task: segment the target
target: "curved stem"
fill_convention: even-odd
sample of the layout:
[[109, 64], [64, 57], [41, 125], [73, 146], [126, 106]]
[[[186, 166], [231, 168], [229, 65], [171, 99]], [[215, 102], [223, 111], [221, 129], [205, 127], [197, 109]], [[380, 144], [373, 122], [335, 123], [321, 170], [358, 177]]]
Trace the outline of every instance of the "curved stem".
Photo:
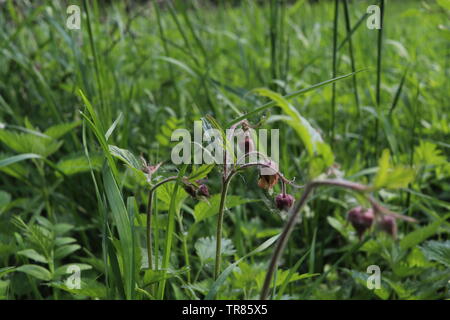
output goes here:
[[[229, 175], [225, 172], [222, 185], [221, 197], [217, 222], [216, 241], [216, 252], [214, 274], [214, 278], [217, 279], [219, 275], [220, 271], [221, 259], [221, 246], [223, 223], [224, 211], [226, 200], [228, 187], [233, 176], [237, 174], [241, 170], [249, 167], [260, 166], [271, 167], [263, 163], [248, 163], [235, 168], [229, 172]], [[286, 183], [293, 184], [289, 181], [283, 177], [281, 173], [277, 172], [281, 180]]]
[[299, 201], [296, 201], [295, 205], [291, 209], [289, 213], [289, 218], [284, 227], [273, 253], [261, 292], [260, 299], [263, 300], [267, 298], [270, 289], [270, 285], [273, 275], [277, 268], [278, 262], [284, 250], [290, 235], [294, 228], [297, 218], [307, 201], [312, 191], [319, 186], [335, 186], [350, 189], [359, 192], [365, 192], [370, 191], [370, 188], [364, 185], [344, 180], [334, 179], [328, 180], [318, 180], [312, 181], [307, 184], [303, 193]]
[[[257, 162], [253, 162], [255, 163], [250, 163], [244, 164], [240, 166], [235, 169], [236, 171], [250, 167], [260, 166], [269, 168], [273, 169], [270, 165], [263, 163]], [[300, 189], [305, 187], [302, 185], [297, 185], [292, 182], [295, 180], [291, 180], [293, 181], [286, 179], [277, 169], [276, 173], [283, 182], [290, 185], [295, 188]]]

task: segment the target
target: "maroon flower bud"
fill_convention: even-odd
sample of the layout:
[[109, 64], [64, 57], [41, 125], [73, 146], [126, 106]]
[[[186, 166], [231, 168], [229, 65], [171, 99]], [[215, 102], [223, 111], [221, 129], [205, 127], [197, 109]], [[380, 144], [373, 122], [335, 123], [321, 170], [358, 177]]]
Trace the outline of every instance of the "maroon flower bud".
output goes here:
[[275, 201], [276, 207], [280, 210], [288, 211], [291, 206], [293, 205], [294, 201], [294, 199], [292, 195], [288, 194], [280, 194], [276, 196]]
[[196, 187], [195, 189], [194, 185], [190, 184], [185, 184], [184, 187], [184, 189], [191, 197], [196, 198], [197, 194], [196, 196]]
[[374, 218], [374, 213], [372, 209], [371, 208], [367, 209], [363, 208], [359, 206], [352, 209], [348, 212], [347, 219], [352, 225], [355, 229], [359, 237], [360, 238], [361, 238], [365, 231], [370, 228], [373, 222]]
[[252, 139], [250, 130], [242, 132], [238, 138], [238, 145], [240, 150], [246, 154], [247, 154], [256, 150], [255, 149], [254, 144]]
[[201, 184], [197, 190], [196, 195], [198, 196], [202, 196], [208, 198], [210, 197], [209, 191], [207, 186], [205, 184]]
[[381, 230], [385, 232], [391, 236], [395, 239], [397, 235], [397, 226], [395, 218], [389, 215], [383, 215], [381, 219], [378, 224]]

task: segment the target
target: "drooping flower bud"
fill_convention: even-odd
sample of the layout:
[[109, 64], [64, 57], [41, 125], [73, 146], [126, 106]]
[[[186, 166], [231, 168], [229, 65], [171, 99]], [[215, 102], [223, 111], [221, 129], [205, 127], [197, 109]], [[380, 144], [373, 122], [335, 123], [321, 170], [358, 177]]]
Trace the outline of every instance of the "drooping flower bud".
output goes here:
[[270, 189], [274, 187], [274, 186], [278, 181], [278, 172], [277, 165], [274, 161], [269, 161], [265, 163], [265, 166], [262, 166], [260, 170], [260, 176], [258, 182], [258, 186], [261, 188], [266, 189]]
[[280, 210], [288, 211], [293, 204], [294, 202], [294, 198], [292, 195], [288, 194], [280, 194], [276, 196], [275, 201], [276, 207]]
[[196, 187], [195, 189], [194, 185], [190, 184], [185, 184], [184, 187], [184, 189], [191, 197], [196, 198]]
[[397, 235], [397, 224], [395, 218], [389, 215], [383, 215], [381, 219], [378, 223], [379, 226], [381, 230], [385, 232], [391, 236], [395, 239]]
[[241, 130], [238, 131], [238, 144], [240, 151], [241, 151], [245, 154], [256, 151], [255, 150], [255, 148], [253, 140], [251, 135], [251, 131], [248, 127], [245, 131], [245, 129]]
[[370, 228], [373, 222], [374, 218], [374, 213], [372, 208], [367, 209], [363, 208], [359, 206], [352, 209], [348, 212], [347, 219], [352, 225], [355, 229], [359, 237], [360, 238], [361, 238], [365, 231]]
[[208, 198], [210, 197], [209, 191], [208, 187], [204, 184], [201, 184], [198, 188], [196, 194], [198, 196], [200, 196]]

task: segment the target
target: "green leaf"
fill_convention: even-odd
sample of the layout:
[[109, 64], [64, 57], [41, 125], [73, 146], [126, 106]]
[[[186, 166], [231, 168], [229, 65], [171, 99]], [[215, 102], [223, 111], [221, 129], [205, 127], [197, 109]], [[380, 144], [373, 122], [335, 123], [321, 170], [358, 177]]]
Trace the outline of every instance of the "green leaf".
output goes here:
[[[275, 284], [276, 287], [280, 286], [285, 282], [289, 283], [292, 282], [313, 277], [320, 275], [319, 273], [308, 273], [300, 274], [296, 272], [290, 274], [290, 270], [284, 270], [278, 269], [274, 278], [276, 278], [276, 283], [273, 282], [275, 281], [271, 281], [270, 286], [270, 288], [273, 288]], [[267, 271], [265, 270], [261, 272], [260, 272], [255, 276], [255, 280], [257, 284], [258, 289], [261, 289], [263, 285], [266, 275]]]
[[329, 145], [324, 142], [319, 132], [313, 128], [311, 124], [303, 117], [300, 114], [295, 107], [290, 104], [284, 97], [275, 92], [264, 88], [263, 88], [253, 90], [253, 91], [274, 101], [274, 106], [279, 106], [287, 116], [280, 118], [290, 125], [294, 130], [305, 146], [307, 152], [311, 159], [310, 174], [314, 178], [334, 163], [334, 156]]
[[378, 170], [377, 174], [374, 179], [374, 187], [377, 189], [385, 188], [392, 189], [403, 188], [407, 187], [410, 182], [412, 182], [415, 176], [415, 172], [414, 169], [400, 166], [392, 167], [390, 161], [390, 153], [388, 149], [384, 149], [381, 157], [378, 164]]
[[109, 145], [109, 150], [112, 155], [122, 161], [128, 166], [135, 169], [140, 170], [142, 169], [142, 165], [133, 154], [129, 151], [125, 149], [122, 149], [118, 147], [113, 145]]
[[197, 168], [193, 168], [192, 172], [188, 179], [192, 182], [193, 181], [199, 180], [206, 177], [209, 173], [215, 166], [215, 164], [204, 164]]
[[80, 271], [83, 271], [92, 269], [92, 266], [88, 264], [80, 263], [71, 263], [58, 267], [55, 271], [55, 277], [58, 277], [73, 273], [72, 269], [74, 266], [78, 267]]
[[[170, 206], [175, 187], [175, 183], [166, 183], [157, 189], [156, 193], [158, 200], [162, 200], [158, 203], [161, 210], [168, 211]], [[180, 212], [183, 202], [187, 197], [188, 195], [184, 189], [179, 189], [175, 199], [175, 212]]]
[[154, 270], [148, 269], [145, 271], [144, 278], [144, 282], [145, 286], [175, 277], [179, 276], [184, 273], [185, 273], [190, 269], [187, 267], [177, 270], [170, 270], [170, 269], [166, 272], [163, 270]]
[[8, 267], [0, 268], [0, 278], [4, 276], [9, 273], [13, 272], [17, 269], [15, 267], [12, 266]]
[[109, 168], [105, 167], [103, 174], [104, 186], [109, 205], [112, 212], [112, 217], [117, 227], [121, 248], [121, 254], [123, 265], [123, 275], [125, 286], [125, 291], [127, 299], [131, 297], [133, 288], [131, 288], [133, 268], [132, 269], [133, 261], [133, 244], [131, 230], [131, 226], [128, 214], [121, 194], [115, 181], [111, 171]]
[[81, 248], [79, 245], [75, 244], [71, 244], [67, 245], [64, 245], [56, 249], [54, 255], [56, 260], [57, 259], [62, 259], [76, 251], [80, 249]]
[[[206, 201], [200, 202], [196, 205], [194, 209], [194, 213], [195, 221], [199, 222], [212, 216], [216, 215], [219, 211], [220, 202], [221, 194], [215, 194]], [[238, 206], [247, 203], [259, 201], [254, 199], [246, 199], [239, 197], [241, 196], [236, 196], [228, 195], [226, 201], [226, 208], [230, 208]]]
[[48, 262], [46, 257], [45, 257], [37, 252], [33, 249], [26, 249], [18, 252], [18, 254], [24, 256], [37, 262], [46, 263]]
[[61, 146], [63, 142], [55, 140], [49, 137], [47, 138], [45, 137], [27, 133], [20, 133], [4, 130], [0, 130], [0, 141], [2, 142], [11, 149], [19, 153], [28, 153], [37, 154], [44, 157], [47, 157], [57, 151]]
[[230, 274], [240, 262], [249, 257], [265, 250], [269, 247], [279, 238], [279, 234], [268, 239], [255, 249], [228, 266], [219, 276], [215, 282], [212, 285], [208, 293], [205, 297], [205, 300], [213, 300], [216, 295], [218, 290], [223, 284]]
[[[367, 273], [365, 273], [353, 270], [343, 269], [347, 272], [348, 272], [355, 281], [368, 290], [367, 285], [367, 281], [370, 275]], [[381, 288], [377, 289], [369, 290], [372, 292], [378, 296], [380, 298], [384, 300], [388, 299], [390, 294], [389, 288], [382, 282], [381, 283]]]
[[384, 149], [382, 153], [382, 155], [378, 162], [378, 171], [376, 177], [375, 175], [374, 184], [375, 188], [380, 188], [385, 185], [388, 175], [389, 165], [390, 153], [388, 149]]
[[[76, 174], [90, 171], [89, 160], [84, 156], [75, 156], [77, 157], [72, 157], [59, 161], [57, 165], [57, 168], [66, 175], [68, 176]], [[99, 156], [91, 156], [91, 162], [93, 170], [99, 170], [101, 167], [103, 159]]]
[[105, 134], [105, 138], [107, 141], [115, 129], [120, 120], [122, 119], [123, 113], [121, 112], [117, 118], [110, 127]]
[[107, 297], [107, 288], [101, 283], [90, 279], [85, 280], [81, 280], [80, 289], [73, 288], [69, 288], [65, 283], [58, 282], [54, 282], [50, 283], [51, 286], [65, 291], [71, 294], [78, 296], [94, 298], [98, 298], [102, 299]]
[[0, 167], [8, 166], [14, 163], [25, 160], [30, 159], [42, 158], [43, 157], [37, 154], [33, 154], [27, 153], [29, 154], [22, 154], [10, 157], [0, 160]]
[[[318, 83], [309, 87], [293, 92], [282, 97], [285, 100], [289, 100], [297, 97], [306, 93], [327, 85], [331, 84], [335, 82], [349, 77], [354, 75], [364, 70], [359, 71], [340, 76]], [[235, 119], [228, 124], [227, 127], [231, 127], [233, 124], [237, 123], [242, 120], [246, 119], [263, 111], [276, 106], [276, 101], [272, 101], [254, 109], [246, 114], [242, 116]]]
[[400, 245], [401, 249], [405, 250], [413, 247], [435, 234], [440, 226], [450, 215], [446, 215], [446, 216], [424, 227], [419, 228], [413, 231], [408, 234], [400, 241]]
[[26, 264], [28, 265], [23, 265], [17, 268], [16, 270], [22, 272], [23, 272], [38, 279], [46, 281], [50, 281], [52, 277], [50, 271], [40, 266], [31, 264]]
[[74, 122], [57, 124], [47, 129], [44, 133], [46, 135], [53, 138], [53, 139], [57, 139], [63, 136], [69, 132], [73, 129], [81, 124], [81, 121], [76, 121]]
[[5, 207], [11, 202], [11, 195], [8, 193], [4, 191], [0, 190], [0, 214], [4, 211]]
[[[195, 249], [197, 254], [202, 262], [205, 263], [209, 261], [214, 260], [216, 251], [216, 237], [207, 237], [205, 238], [200, 238], [196, 241], [195, 245]], [[235, 249], [231, 240], [226, 238], [222, 238], [221, 255], [225, 256], [229, 256], [235, 253]]]
[[[177, 205], [177, 198], [182, 177], [183, 177], [186, 171], [187, 165], [183, 165], [178, 173], [177, 180], [172, 192], [168, 214], [167, 229], [165, 240], [165, 244], [163, 254], [162, 265], [162, 269], [165, 273], [169, 266], [172, 248], [172, 244], [175, 232], [175, 225]], [[158, 288], [158, 298], [163, 300], [166, 282], [167, 281], [162, 280]]]
[[427, 259], [431, 261], [436, 261], [450, 268], [450, 240], [445, 241], [436, 241], [428, 241], [421, 246], [421, 249]]
[[437, 0], [437, 2], [442, 8], [446, 10], [450, 10], [450, 0]]

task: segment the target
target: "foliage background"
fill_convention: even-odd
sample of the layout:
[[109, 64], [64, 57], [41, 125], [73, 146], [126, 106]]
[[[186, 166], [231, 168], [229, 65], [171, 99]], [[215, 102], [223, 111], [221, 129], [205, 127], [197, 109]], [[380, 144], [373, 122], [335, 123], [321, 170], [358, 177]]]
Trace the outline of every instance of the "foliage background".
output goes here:
[[[250, 89], [266, 87], [283, 95], [332, 78], [334, 2], [282, 1], [245, 1], [233, 6], [225, 0], [212, 4], [194, 1], [161, 4], [159, 19], [152, 2], [96, 1], [78, 2], [82, 9], [81, 31], [65, 28], [67, 1], [6, 1], [0, 1], [0, 294], [3, 299], [57, 299], [118, 298], [155, 299], [153, 286], [167, 278], [168, 284], [162, 298], [204, 298], [211, 289], [215, 218], [198, 219], [199, 203], [180, 191], [169, 273], [147, 271], [145, 251], [145, 211], [148, 190], [142, 175], [113, 157], [143, 154], [152, 164], [170, 159], [170, 132], [176, 128], [192, 128], [193, 121], [210, 114], [223, 126], [266, 101], [249, 93]], [[366, 28], [363, 16], [372, 1], [348, 1], [349, 24], [356, 29], [348, 42], [343, 2], [340, 2], [338, 24], [337, 76], [356, 70], [367, 69], [353, 78], [336, 82], [334, 114], [332, 104], [332, 85], [324, 87], [290, 101], [332, 147], [337, 165], [343, 176], [364, 183], [372, 182], [382, 149], [390, 149], [392, 165], [412, 166], [415, 171], [414, 181], [396, 190], [382, 189], [377, 196], [395, 211], [418, 219], [418, 224], [399, 223], [399, 240], [394, 240], [375, 230], [360, 243], [352, 227], [345, 222], [345, 213], [356, 204], [353, 196], [330, 189], [316, 192], [293, 236], [279, 270], [275, 299], [440, 299], [449, 297], [450, 264], [449, 217], [450, 182], [449, 147], [449, 1], [386, 1], [381, 70], [377, 69], [378, 31]], [[284, 216], [274, 208], [272, 195], [256, 189], [257, 171], [250, 171], [233, 181], [230, 194], [236, 197], [225, 217], [224, 267], [251, 252], [281, 229]], [[241, 261], [218, 290], [217, 298], [246, 299], [258, 297], [271, 251], [270, 247]], [[282, 112], [275, 109], [265, 115], [265, 128], [281, 128], [281, 171], [299, 184], [307, 182], [309, 158], [294, 129], [275, 120]], [[166, 224], [173, 186], [158, 192], [155, 245], [162, 251], [167, 235]], [[383, 272], [382, 289], [371, 291], [365, 287], [367, 265], [378, 264]], [[96, 115], [95, 127], [103, 134], [115, 123], [107, 142], [123, 150], [104, 150], [80, 111], [92, 119]], [[68, 266], [76, 264], [82, 269], [82, 290], [69, 289], [64, 282]], [[219, 172], [214, 168], [207, 181], [212, 195], [220, 191]], [[130, 234], [115, 220], [125, 214], [132, 227]], [[160, 170], [162, 176], [174, 175], [176, 168], [169, 165]], [[380, 101], [377, 105], [377, 71], [381, 74]], [[79, 90], [94, 107], [88, 111]], [[264, 116], [260, 113], [249, 120], [256, 124]], [[297, 198], [301, 192], [290, 190]]]

